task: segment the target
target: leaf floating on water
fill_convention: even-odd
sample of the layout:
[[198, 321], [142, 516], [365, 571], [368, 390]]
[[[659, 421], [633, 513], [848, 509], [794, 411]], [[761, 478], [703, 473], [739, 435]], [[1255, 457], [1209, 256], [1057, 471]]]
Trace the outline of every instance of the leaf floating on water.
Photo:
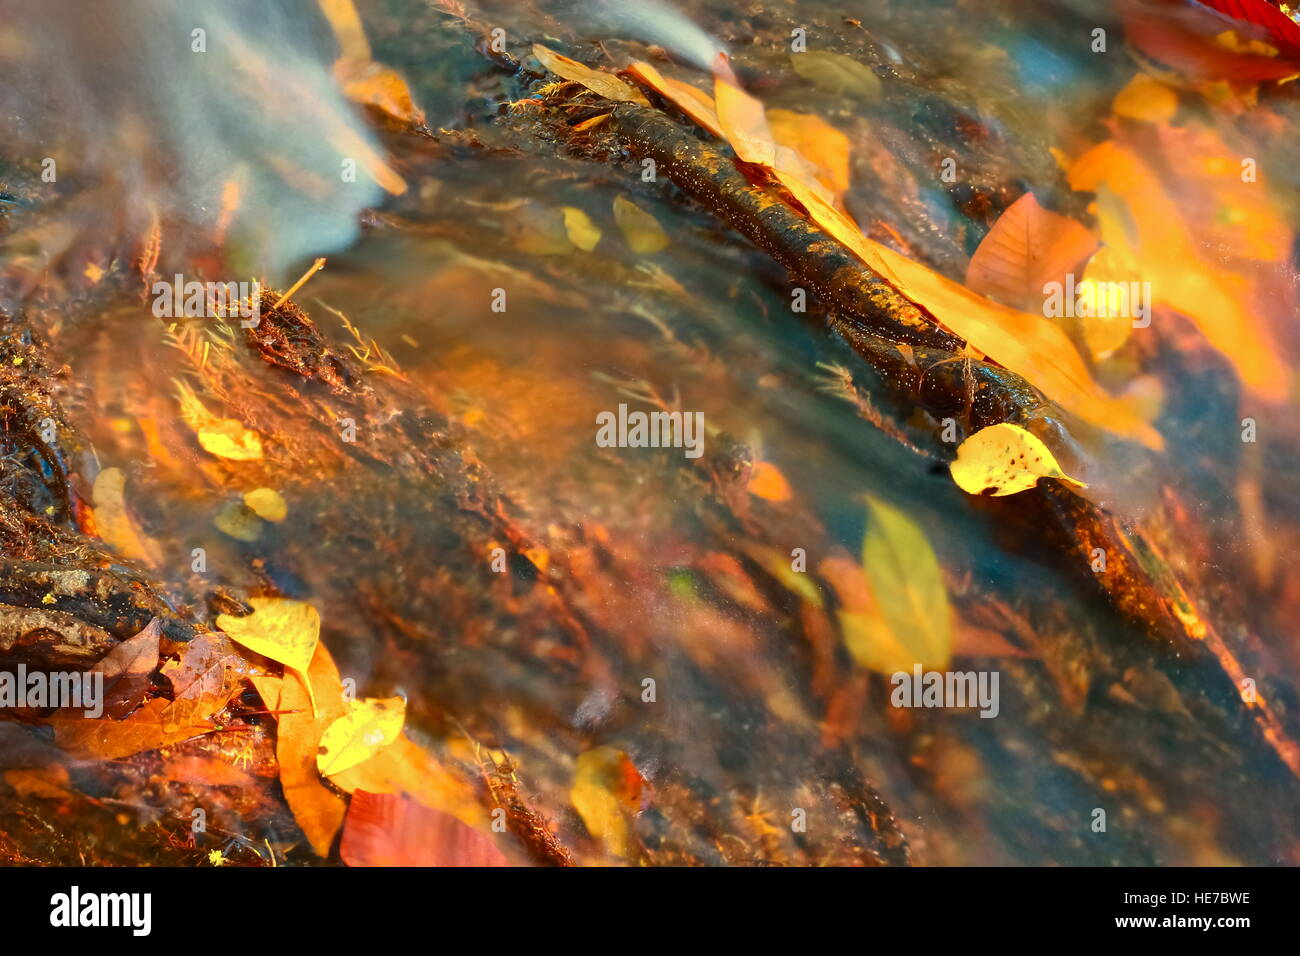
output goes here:
[[670, 244], [669, 238], [653, 215], [620, 194], [614, 199], [613, 208], [615, 219], [629, 247], [638, 254], [652, 254], [661, 251]]
[[534, 44], [533, 53], [546, 69], [565, 79], [575, 82], [608, 99], [648, 106], [648, 100], [638, 90], [612, 74], [593, 69], [579, 62], [558, 53], [541, 44]]
[[881, 663], [887, 671], [910, 670], [916, 662], [926, 669], [945, 669], [949, 663], [952, 646], [952, 615], [938, 559], [925, 534], [917, 524], [902, 511], [868, 495], [868, 525], [864, 541], [862, 563], [882, 619], [892, 638], [904, 652], [900, 660], [883, 659]]
[[236, 540], [251, 542], [258, 540], [262, 531], [263, 523], [254, 512], [243, 503], [231, 501], [226, 503], [217, 514], [213, 522], [220, 531]]
[[201, 448], [215, 456], [236, 461], [260, 460], [263, 454], [260, 436], [236, 420], [220, 418], [212, 414], [190, 388], [183, 383], [177, 382], [182, 419], [195, 431]]
[[1011, 423], [1001, 423], [981, 429], [962, 442], [957, 451], [957, 458], [949, 467], [956, 484], [968, 493], [978, 495], [990, 490], [993, 496], [1005, 496], [1033, 488], [1041, 477], [1051, 477], [1081, 488], [1087, 485], [1063, 473], [1052, 453], [1041, 440], [1022, 427]]
[[790, 60], [794, 72], [824, 91], [847, 95], [866, 102], [873, 102], [879, 99], [881, 91], [881, 82], [872, 70], [852, 57], [842, 54], [818, 51], [807, 51], [802, 53], [791, 53]]
[[353, 703], [351, 711], [333, 722], [321, 737], [317, 751], [317, 768], [322, 775], [330, 776], [368, 760], [396, 740], [402, 729], [405, 718], [406, 701], [400, 697], [382, 699], [367, 698]]

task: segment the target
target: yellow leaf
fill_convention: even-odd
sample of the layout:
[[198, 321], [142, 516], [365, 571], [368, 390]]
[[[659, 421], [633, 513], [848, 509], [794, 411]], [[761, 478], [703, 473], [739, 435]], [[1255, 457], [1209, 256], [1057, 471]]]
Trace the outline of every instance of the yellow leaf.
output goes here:
[[630, 66], [630, 71], [658, 93], [674, 104], [699, 125], [719, 138], [725, 138], [712, 97], [705, 92], [689, 84], [663, 76], [650, 64], [637, 60]]
[[648, 106], [648, 100], [632, 86], [611, 74], [590, 68], [579, 62], [558, 53], [541, 44], [534, 44], [533, 53], [546, 69], [565, 79], [573, 81], [606, 98], [617, 101], [630, 102]]
[[156, 560], [157, 546], [154, 541], [139, 532], [127, 509], [124, 496], [126, 478], [120, 468], [105, 468], [96, 476], [92, 493], [94, 505], [95, 526], [101, 538], [126, 557], [152, 564]]
[[669, 238], [653, 215], [620, 194], [614, 199], [613, 208], [615, 219], [629, 247], [638, 254], [651, 254], [661, 251], [669, 245]]
[[956, 484], [968, 493], [977, 495], [991, 489], [993, 496], [1004, 496], [1033, 488], [1041, 477], [1051, 477], [1079, 487], [1087, 486], [1062, 472], [1054, 456], [1042, 441], [1022, 427], [1011, 423], [1001, 423], [981, 429], [962, 442], [957, 451], [957, 458], [950, 466], [950, 472]]
[[574, 779], [570, 792], [570, 799], [590, 834], [601, 843], [609, 854], [618, 857], [629, 857], [632, 846], [628, 817], [637, 808], [642, 780], [625, 752], [609, 746], [600, 746], [577, 756]]
[[850, 183], [850, 143], [846, 136], [819, 116], [780, 109], [767, 110], [767, 116], [773, 137], [778, 144], [791, 148], [810, 164], [818, 180], [838, 196], [848, 190]]
[[353, 702], [351, 711], [333, 722], [321, 737], [317, 751], [317, 767], [322, 776], [330, 776], [353, 767], [374, 756], [397, 739], [401, 732], [405, 717], [406, 701], [400, 697], [383, 699], [370, 698]]
[[344, 58], [335, 63], [334, 73], [346, 96], [353, 102], [376, 109], [400, 123], [415, 127], [423, 125], [426, 118], [424, 112], [416, 105], [406, 80], [393, 69], [373, 62]]
[[244, 494], [243, 499], [246, 506], [263, 519], [270, 522], [281, 522], [287, 517], [287, 506], [285, 501], [278, 491], [268, 488], [258, 488]]
[[880, 622], [868, 622], [878, 646], [870, 658], [873, 668], [885, 673], [911, 669], [918, 662], [924, 669], [941, 670], [947, 667], [951, 655], [952, 639], [951, 611], [938, 559], [923, 531], [903, 512], [868, 495], [868, 524], [863, 547], [863, 568], [870, 582], [872, 595], [880, 612]]
[[1145, 74], [1137, 74], [1116, 96], [1111, 107], [1117, 115], [1153, 123], [1167, 122], [1173, 118], [1178, 109], [1178, 97], [1176, 92], [1164, 84]]
[[225, 534], [240, 541], [251, 542], [258, 540], [264, 525], [255, 513], [242, 503], [232, 501], [226, 503], [214, 518], [213, 524]]
[[318, 612], [309, 603], [274, 597], [253, 597], [248, 602], [255, 610], [248, 616], [218, 615], [216, 624], [228, 637], [249, 650], [278, 662], [300, 675], [309, 692], [315, 710], [314, 688], [306, 676], [319, 640], [320, 620]]
[[583, 210], [570, 206], [562, 207], [566, 229], [570, 241], [581, 250], [588, 252], [592, 251], [599, 242], [602, 234], [600, 229], [596, 226]]
[[182, 418], [196, 434], [200, 445], [204, 450], [218, 457], [243, 461], [261, 459], [263, 454], [260, 437], [236, 420], [219, 418], [211, 413], [188, 387], [181, 382], [177, 383]]

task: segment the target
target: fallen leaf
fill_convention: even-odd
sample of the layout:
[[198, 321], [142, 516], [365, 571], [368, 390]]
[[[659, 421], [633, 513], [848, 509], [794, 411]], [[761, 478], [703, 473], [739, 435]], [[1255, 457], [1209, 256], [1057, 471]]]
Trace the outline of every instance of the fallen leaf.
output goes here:
[[92, 493], [94, 504], [94, 516], [95, 526], [101, 538], [126, 557], [153, 565], [157, 563], [158, 544], [138, 530], [125, 502], [125, 475], [121, 469], [112, 467], [101, 470], [95, 479]]
[[601, 843], [607, 853], [615, 857], [626, 858], [632, 853], [633, 841], [629, 825], [629, 817], [639, 809], [643, 780], [625, 752], [609, 746], [601, 746], [578, 754], [573, 782], [570, 792], [570, 800], [590, 834]]
[[60, 765], [41, 769], [17, 769], [4, 771], [5, 782], [20, 796], [53, 799], [66, 799], [72, 795], [70, 777], [66, 768]]
[[767, 110], [767, 117], [773, 137], [778, 144], [792, 149], [811, 165], [818, 180], [838, 197], [848, 190], [850, 183], [850, 145], [848, 137], [818, 115], [779, 109]]
[[546, 69], [565, 79], [575, 82], [608, 99], [648, 106], [649, 102], [638, 90], [612, 74], [593, 69], [558, 53], [541, 44], [534, 44], [533, 53]]
[[[301, 675], [305, 674], [313, 659], [319, 641], [320, 625], [319, 614], [311, 604], [277, 597], [253, 597], [248, 602], [254, 609], [252, 614], [241, 617], [222, 614], [217, 617], [217, 626], [235, 642], [258, 654], [280, 663]], [[308, 683], [309, 696], [314, 692]]]
[[408, 84], [401, 74], [389, 67], [373, 62], [344, 57], [334, 64], [334, 74], [345, 95], [354, 102], [375, 109], [403, 126], [420, 127], [426, 123], [425, 114], [415, 103]]
[[615, 219], [629, 247], [638, 254], [651, 254], [661, 251], [669, 245], [669, 238], [653, 215], [622, 195], [614, 197], [613, 208]]
[[382, 699], [369, 698], [352, 702], [350, 710], [327, 727], [319, 742], [317, 752], [317, 768], [321, 774], [328, 777], [354, 766], [374, 756], [394, 741], [400, 735], [405, 718], [406, 701], [400, 697]]
[[260, 518], [248, 507], [241, 502], [227, 501], [213, 519], [214, 526], [223, 533], [234, 539], [246, 542], [252, 542], [259, 539], [264, 525]]
[[237, 461], [260, 460], [263, 454], [260, 436], [236, 420], [220, 418], [212, 414], [188, 386], [178, 381], [177, 386], [182, 418], [196, 434], [201, 447], [214, 456]]
[[1047, 282], [1060, 282], [1097, 249], [1097, 237], [1074, 220], [1042, 207], [1031, 192], [1027, 192], [1007, 208], [981, 242], [971, 259], [966, 272], [966, 284], [971, 290], [1019, 309], [1041, 311]]
[[[865, 636], [878, 642], [874, 650], [859, 661], [882, 673], [910, 671], [917, 662], [926, 670], [942, 670], [949, 664], [952, 646], [952, 614], [937, 556], [921, 528], [902, 511], [868, 495], [868, 524], [863, 546], [862, 564], [870, 585], [871, 595], [880, 612], [879, 620], [888, 629], [888, 636], [872, 632]], [[875, 621], [857, 621], [859, 625], [876, 628]]]
[[880, 80], [872, 70], [853, 58], [843, 54], [819, 51], [807, 51], [790, 54], [791, 66], [795, 73], [826, 92], [850, 96], [865, 102], [873, 102], [879, 99], [881, 90]]
[[748, 492], [765, 500], [776, 502], [783, 502], [791, 499], [792, 491], [782, 472], [771, 462], [761, 461], [754, 464], [748, 485]]
[[712, 97], [705, 92], [689, 84], [663, 76], [651, 65], [642, 61], [636, 61], [630, 66], [630, 71], [658, 93], [679, 108], [696, 123], [719, 138], [725, 138]]
[[462, 867], [499, 867], [512, 865], [491, 837], [450, 815], [403, 797], [358, 789], [353, 794], [344, 825], [340, 848], [341, 859], [349, 866]]
[[161, 627], [161, 620], [155, 616], [141, 631], [121, 642], [91, 668], [91, 673], [103, 673], [103, 706], [105, 715], [114, 719], [121, 719], [141, 704], [151, 684], [151, 675], [158, 668]]
[[1112, 103], [1112, 109], [1116, 115], [1152, 123], [1163, 123], [1173, 119], [1178, 107], [1178, 95], [1173, 89], [1153, 77], [1139, 73], [1117, 94]]
[[602, 232], [592, 221], [583, 210], [570, 206], [563, 206], [562, 210], [568, 237], [572, 244], [583, 251], [590, 252], [596, 247], [601, 238]]
[[424, 805], [449, 813], [471, 826], [482, 826], [488, 818], [478, 798], [475, 786], [450, 771], [432, 755], [402, 734], [393, 744], [366, 761], [332, 776], [329, 782], [346, 792], [355, 794], [358, 790], [407, 796]]
[[1040, 478], [1051, 477], [1078, 487], [1087, 487], [1084, 483], [1065, 474], [1051, 452], [1041, 440], [1019, 425], [1000, 423], [979, 430], [965, 439], [957, 449], [957, 456], [949, 468], [955, 483], [967, 493], [978, 495], [990, 490], [994, 497], [1008, 495], [1034, 488]]
[[258, 488], [244, 494], [243, 499], [245, 505], [261, 518], [266, 521], [276, 523], [283, 521], [287, 516], [287, 504], [279, 492], [270, 488]]

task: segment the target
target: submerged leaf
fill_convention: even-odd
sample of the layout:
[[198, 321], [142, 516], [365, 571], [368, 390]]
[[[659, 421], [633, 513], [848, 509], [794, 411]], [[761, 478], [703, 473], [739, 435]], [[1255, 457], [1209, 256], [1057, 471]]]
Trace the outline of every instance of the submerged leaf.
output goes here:
[[873, 102], [880, 98], [881, 86], [880, 80], [872, 70], [848, 55], [819, 51], [806, 51], [790, 54], [790, 62], [795, 73], [824, 91], [851, 96], [866, 102]]
[[995, 496], [1004, 496], [1027, 490], [1035, 486], [1040, 478], [1048, 476], [1079, 487], [1086, 487], [1083, 483], [1065, 474], [1050, 451], [1042, 441], [1022, 427], [1011, 423], [1000, 423], [979, 430], [962, 442], [957, 451], [957, 458], [950, 466], [950, 472], [956, 484], [968, 493], [977, 495], [989, 490]]
[[353, 795], [347, 814], [340, 846], [340, 855], [347, 866], [455, 867], [459, 866], [494, 867], [511, 865], [490, 836], [464, 823], [453, 816], [403, 797], [357, 789]]
[[661, 251], [669, 245], [669, 238], [653, 215], [620, 194], [614, 199], [613, 208], [615, 219], [629, 247], [638, 254], [651, 254]]

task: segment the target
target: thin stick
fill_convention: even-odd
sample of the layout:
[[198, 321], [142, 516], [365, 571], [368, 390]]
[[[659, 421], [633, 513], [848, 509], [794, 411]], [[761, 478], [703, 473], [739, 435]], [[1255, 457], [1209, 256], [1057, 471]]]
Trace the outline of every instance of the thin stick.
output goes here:
[[312, 265], [297, 281], [297, 282], [278, 299], [273, 306], [271, 311], [274, 311], [305, 285], [308, 280], [325, 265], [326, 258], [317, 258]]

